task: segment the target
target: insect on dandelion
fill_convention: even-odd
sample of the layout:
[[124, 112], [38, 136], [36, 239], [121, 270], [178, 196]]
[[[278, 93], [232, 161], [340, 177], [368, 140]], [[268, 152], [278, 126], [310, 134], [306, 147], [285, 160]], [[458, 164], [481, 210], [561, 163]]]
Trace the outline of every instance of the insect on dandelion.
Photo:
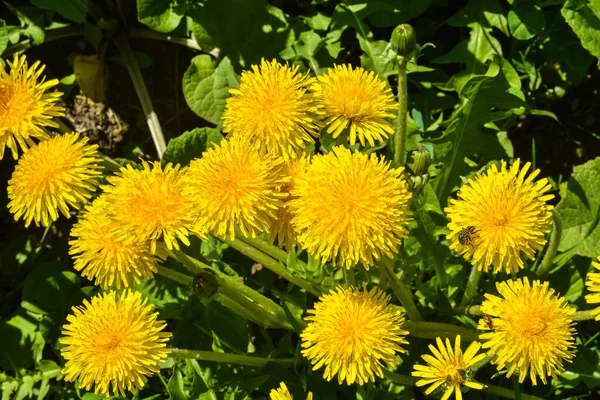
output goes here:
[[[600, 303], [600, 272], [591, 272], [587, 274], [586, 285], [588, 289], [591, 293], [585, 296], [586, 302], [589, 304], [596, 304]], [[600, 320], [600, 307], [596, 307], [592, 312], [596, 320]], [[592, 267], [600, 271], [600, 257], [598, 257], [596, 262], [592, 262]]]
[[[270, 400], [293, 400], [293, 399], [287, 388], [287, 387], [284, 382], [280, 382], [280, 387], [276, 389], [272, 389], [270, 393], [269, 394]], [[312, 393], [309, 393], [306, 399], [307, 400], [312, 400], [313, 398]]]

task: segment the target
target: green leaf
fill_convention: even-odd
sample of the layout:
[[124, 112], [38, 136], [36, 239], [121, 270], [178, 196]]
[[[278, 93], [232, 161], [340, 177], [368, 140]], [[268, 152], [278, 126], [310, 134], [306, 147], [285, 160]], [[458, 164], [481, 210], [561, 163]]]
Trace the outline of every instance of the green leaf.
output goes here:
[[428, 9], [431, 4], [432, 0], [379, 0], [375, 1], [357, 0], [352, 0], [347, 2], [351, 7], [361, 8], [361, 19], [367, 17], [370, 24], [376, 27], [386, 27], [395, 26], [407, 22], [420, 15]]
[[545, 18], [540, 6], [532, 2], [524, 1], [518, 1], [513, 9], [508, 14], [508, 23], [510, 32], [515, 39], [520, 40], [527, 40], [533, 38], [538, 33], [542, 31], [545, 25]]
[[567, 0], [561, 11], [562, 15], [581, 41], [583, 47], [591, 53], [594, 57], [600, 58], [600, 0]]
[[9, 36], [6, 24], [4, 20], [0, 19], [0, 54], [2, 54], [7, 47], [9, 40]]
[[558, 205], [557, 210], [561, 215], [563, 223], [563, 230], [559, 250], [563, 251], [572, 250], [574, 254], [596, 258], [600, 253], [600, 230], [598, 226], [600, 215], [600, 157], [575, 167], [567, 185], [567, 192]]
[[33, 323], [30, 316], [26, 314], [22, 308], [20, 312], [6, 321], [0, 321], [0, 351], [0, 370], [17, 370], [21, 368], [27, 368], [33, 364], [33, 360], [31, 348], [36, 334], [37, 324]]
[[189, 398], [186, 394], [184, 390], [184, 382], [182, 374], [179, 370], [176, 370], [171, 378], [168, 383], [168, 391], [170, 395], [170, 400], [186, 400]]
[[178, 6], [177, 3], [170, 0], [137, 0], [138, 20], [145, 25], [154, 30], [159, 32], [166, 33], [173, 31], [179, 24], [188, 6], [184, 5]]
[[222, 138], [222, 136], [217, 129], [204, 127], [206, 128], [197, 128], [191, 131], [185, 132], [178, 137], [170, 140], [162, 159], [163, 165], [169, 162], [173, 163], [177, 163], [183, 166], [188, 165], [192, 159], [201, 157], [202, 153], [208, 148], [211, 143], [219, 143]]
[[20, 6], [13, 6], [5, 1], [4, 3], [7, 7], [19, 20], [22, 27], [26, 27], [24, 32], [31, 40], [33, 44], [37, 45], [42, 44], [45, 38], [44, 23], [44, 16], [42, 11], [34, 7]]
[[66, 1], [46, 0], [29, 0], [32, 4], [39, 8], [53, 10], [57, 12], [65, 18], [78, 23], [83, 23], [85, 19], [88, 9], [88, 0], [70, 0]]
[[60, 262], [57, 261], [38, 265], [36, 269], [28, 275], [24, 283], [22, 298], [23, 302], [28, 302], [37, 307], [47, 312], [54, 311], [66, 312], [71, 306], [71, 298], [79, 290], [79, 276], [73, 272], [71, 268]]

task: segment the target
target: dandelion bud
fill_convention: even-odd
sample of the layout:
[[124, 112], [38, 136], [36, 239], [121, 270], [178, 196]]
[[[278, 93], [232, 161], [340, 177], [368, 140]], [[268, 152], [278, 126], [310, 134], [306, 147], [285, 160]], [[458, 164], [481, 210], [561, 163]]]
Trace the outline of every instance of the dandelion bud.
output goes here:
[[417, 42], [416, 41], [416, 35], [414, 30], [412, 26], [408, 24], [400, 24], [393, 30], [390, 43], [393, 51], [397, 53], [398, 56], [408, 56], [415, 50]]
[[214, 271], [206, 269], [201, 272], [195, 275], [192, 284], [192, 289], [194, 293], [198, 296], [203, 303], [211, 301], [217, 293], [219, 288], [219, 284], [218, 280]]
[[409, 151], [407, 158], [407, 166], [409, 167], [413, 174], [419, 176], [427, 174], [430, 161], [431, 157], [429, 151], [423, 146], [419, 146]]

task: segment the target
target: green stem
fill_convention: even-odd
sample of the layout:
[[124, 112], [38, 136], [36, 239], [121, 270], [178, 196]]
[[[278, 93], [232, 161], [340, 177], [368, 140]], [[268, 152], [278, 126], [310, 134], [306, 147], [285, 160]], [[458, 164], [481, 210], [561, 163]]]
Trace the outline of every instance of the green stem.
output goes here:
[[194, 279], [187, 275], [178, 272], [168, 268], [160, 266], [157, 267], [158, 270], [157, 272], [159, 276], [160, 275], [185, 285], [190, 285]]
[[443, 323], [419, 321], [406, 321], [403, 326], [404, 329], [408, 330], [410, 336], [426, 339], [434, 339], [438, 337], [454, 339], [458, 335], [460, 335], [462, 340], [466, 342], [470, 342], [478, 340], [479, 334], [476, 330], [466, 328], [460, 326]]
[[261, 368], [265, 366], [269, 363], [276, 363], [288, 365], [293, 365], [295, 360], [294, 358], [269, 358], [235, 354], [206, 351], [179, 349], [175, 348], [170, 349], [169, 357], [181, 359], [195, 359], [205, 361], [213, 361], [222, 363], [242, 365]]
[[596, 315], [598, 315], [598, 312], [594, 313], [594, 310], [586, 310], [584, 311], [578, 311], [574, 313], [573, 319], [574, 321], [578, 321], [591, 320], [595, 319]]
[[[60, 39], [68, 38], [72, 37], [83, 36], [84, 32], [84, 28], [81, 26], [71, 26], [67, 27], [61, 28], [45, 31], [44, 43], [45, 43]], [[6, 48], [2, 54], [4, 58], [11, 54], [26, 50], [33, 46], [33, 44], [30, 39], [20, 42]]]
[[476, 295], [479, 282], [482, 275], [482, 272], [478, 269], [477, 265], [473, 265], [470, 273], [463, 297], [460, 303], [460, 307], [465, 307], [471, 303], [475, 295]]
[[546, 252], [536, 273], [538, 277], [540, 277], [547, 273], [552, 264], [558, 248], [561, 239], [562, 233], [562, 220], [559, 213], [554, 209], [552, 213], [553, 228], [552, 231]]
[[388, 379], [393, 382], [401, 385], [408, 386], [415, 386], [418, 379], [418, 378], [413, 377], [404, 375], [397, 374], [385, 369], [382, 370], [384, 378]]
[[406, 152], [407, 120], [408, 106], [407, 83], [406, 60], [402, 57], [398, 63], [398, 127], [394, 137], [394, 161], [403, 166], [405, 162]]
[[321, 294], [319, 290], [311, 283], [301, 278], [294, 276], [287, 272], [284, 265], [279, 261], [267, 255], [261, 251], [247, 243], [238, 239], [231, 240], [225, 238], [225, 242], [243, 254], [259, 263], [263, 266], [295, 285], [316, 296]]
[[[245, 236], [236, 228], [236, 238], [247, 243], [273, 258], [287, 264], [288, 257], [288, 253], [276, 246], [270, 244], [266, 241], [258, 238], [250, 238]], [[301, 263], [299, 260], [296, 262]]]
[[[480, 317], [485, 314], [481, 311], [481, 305], [471, 305], [473, 306], [461, 307], [457, 307], [455, 310], [457, 314], [462, 314], [474, 316], [478, 316]], [[584, 310], [580, 311], [576, 311], [573, 316], [573, 320], [576, 321], [592, 320], [596, 318], [595, 317], [594, 310]]]
[[116, 162], [116, 161], [102, 153], [98, 153], [100, 158], [103, 160], [103, 164], [105, 168], [113, 172], [119, 172], [121, 168], [121, 165]]
[[[146, 28], [136, 27], [132, 27], [128, 29], [127, 33], [130, 38], [137, 39], [148, 39], [164, 41], [177, 44], [188, 47], [188, 48], [200, 51], [207, 51], [202, 49], [195, 40], [190, 39], [182, 37], [167, 35], [152, 31]], [[208, 53], [214, 57], [218, 57], [218, 49], [214, 49]]]
[[378, 264], [381, 274], [386, 278], [393, 291], [400, 302], [405, 309], [410, 320], [415, 321], [421, 321], [422, 318], [413, 300], [413, 295], [409, 289], [396, 275], [394, 269], [394, 261], [387, 257], [383, 257], [381, 261]]

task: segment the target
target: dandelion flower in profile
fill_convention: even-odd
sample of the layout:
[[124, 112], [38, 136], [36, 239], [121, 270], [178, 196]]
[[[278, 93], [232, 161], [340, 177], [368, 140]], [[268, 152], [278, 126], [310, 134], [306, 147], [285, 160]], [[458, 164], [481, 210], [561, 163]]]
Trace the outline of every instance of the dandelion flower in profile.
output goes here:
[[69, 206], [77, 210], [88, 201], [98, 184], [102, 168], [101, 164], [102, 160], [98, 157], [96, 145], [87, 145], [88, 139], [83, 137], [80, 141], [78, 132], [56, 136], [33, 147], [22, 156], [17, 165], [8, 184], [9, 211], [14, 215], [15, 220], [23, 219], [28, 227], [33, 220], [38, 225], [48, 226], [57, 219], [60, 211], [66, 218], [70, 217]]
[[405, 315], [400, 309], [388, 304], [391, 297], [375, 287], [370, 291], [353, 288], [344, 289], [340, 287], [336, 290], [321, 296], [314, 309], [307, 312], [312, 315], [306, 317], [308, 325], [301, 334], [302, 346], [302, 354], [311, 361], [314, 371], [325, 365], [324, 378], [329, 381], [336, 375], [340, 384], [345, 381], [349, 385], [357, 381], [360, 385], [375, 380], [375, 376], [383, 377], [382, 367], [384, 362], [392, 368], [399, 364], [395, 354], [404, 352], [401, 345], [407, 343], [404, 337], [409, 332], [402, 330]]
[[[269, 395], [271, 400], [293, 400], [293, 399], [287, 388], [287, 387], [284, 382], [280, 382], [280, 388], [274, 389], [272, 389]], [[312, 393], [309, 393], [306, 400], [312, 400], [312, 397], [313, 399]]]
[[156, 252], [157, 243], [163, 239], [169, 250], [174, 249], [179, 249], [179, 240], [188, 247], [190, 243], [188, 238], [194, 217], [194, 213], [191, 204], [183, 194], [183, 173], [177, 164], [174, 168], [169, 162], [163, 169], [159, 162], [149, 163], [142, 161], [143, 170], [134, 169], [131, 165], [122, 168], [115, 176], [107, 178], [110, 184], [104, 187], [106, 194], [106, 200], [110, 205], [110, 217], [119, 223], [118, 231], [122, 237], [133, 241], [138, 240], [150, 240], [152, 253]]
[[407, 235], [407, 226], [411, 214], [407, 207], [411, 196], [403, 174], [403, 168], [389, 169], [389, 163], [373, 154], [369, 156], [359, 152], [353, 153], [339, 145], [326, 155], [316, 155], [304, 174], [296, 179], [291, 194], [294, 198], [288, 203], [293, 216], [292, 223], [297, 233], [299, 244], [311, 254], [321, 259], [323, 263], [331, 260], [334, 265], [350, 268], [361, 262], [367, 269], [384, 255], [393, 258], [397, 252], [402, 239]]
[[246, 236], [254, 237], [262, 232], [267, 232], [287, 196], [281, 189], [287, 178], [282, 175], [283, 161], [261, 150], [256, 146], [241, 140], [227, 140], [205, 152], [201, 158], [192, 161], [186, 174], [185, 183], [185, 191], [194, 207], [201, 211], [195, 230], [201, 234], [207, 232], [217, 237], [234, 239], [236, 226]]
[[6, 71], [4, 66], [0, 65], [0, 159], [3, 158], [6, 147], [10, 149], [14, 159], [18, 159], [18, 146], [23, 151], [34, 145], [32, 138], [43, 139], [48, 139], [48, 135], [44, 131], [42, 127], [59, 127], [56, 123], [52, 121], [53, 116], [64, 116], [64, 108], [55, 104], [63, 93], [57, 92], [46, 92], [59, 83], [57, 79], [45, 81], [45, 77], [40, 77], [45, 67], [37, 60], [30, 68], [24, 56], [15, 55], [13, 62], [7, 61], [11, 72]]
[[552, 188], [546, 178], [535, 180], [540, 171], [536, 170], [528, 174], [531, 165], [528, 161], [521, 169], [517, 159], [509, 169], [503, 160], [500, 169], [494, 164], [486, 172], [471, 179], [459, 189], [458, 198], [450, 200], [451, 205], [445, 209], [450, 221], [448, 225], [450, 232], [447, 236], [451, 249], [462, 255], [480, 270], [487, 272], [491, 267], [494, 273], [504, 270], [508, 273], [524, 268], [523, 256], [533, 259], [536, 251], [542, 249], [546, 242], [546, 234], [551, 230], [551, 218], [553, 206], [546, 203], [555, 196], [546, 193]]
[[372, 146], [377, 141], [381, 142], [388, 138], [395, 130], [392, 124], [385, 119], [395, 118], [398, 106], [389, 87], [377, 76], [372, 72], [367, 72], [362, 67], [353, 68], [348, 65], [337, 65], [318, 77], [318, 81], [311, 87], [325, 115], [326, 131], [336, 138], [347, 130], [351, 145], [355, 144], [357, 138], [364, 147], [366, 141]]
[[117, 229], [120, 224], [108, 217], [110, 206], [105, 200], [102, 195], [87, 207], [87, 212], [79, 217], [71, 232], [70, 253], [74, 257], [74, 270], [81, 271], [82, 276], [94, 281], [98, 285], [106, 288], [115, 285], [117, 289], [131, 287], [134, 281], [139, 284], [143, 278], [152, 278], [157, 271], [157, 264], [167, 256], [166, 252], [163, 247], [159, 247], [156, 254], [152, 254], [150, 241], [143, 239], [125, 240], [119, 237]]
[[450, 398], [454, 392], [457, 400], [462, 400], [461, 386], [465, 386], [474, 389], [482, 389], [484, 385], [471, 380], [469, 376], [469, 369], [475, 364], [481, 361], [486, 357], [485, 354], [477, 354], [482, 345], [478, 342], [472, 342], [463, 354], [460, 345], [461, 342], [460, 335], [457, 335], [455, 341], [454, 348], [451, 344], [450, 340], [446, 337], [445, 346], [440, 337], [436, 338], [437, 348], [433, 345], [429, 345], [429, 349], [433, 355], [422, 355], [423, 360], [428, 364], [427, 366], [416, 364], [411, 375], [421, 378], [415, 385], [420, 386], [431, 385], [426, 389], [425, 394], [428, 395], [440, 388], [443, 393], [442, 400], [446, 400]]
[[[591, 293], [585, 296], [586, 302], [589, 304], [596, 304], [600, 303], [600, 273], [596, 272], [594, 273], [588, 273], [586, 281], [586, 285]], [[596, 307], [592, 312], [592, 315], [594, 315], [596, 320], [600, 320], [600, 307]], [[592, 265], [596, 270], [600, 270], [600, 256], [597, 259], [598, 262], [592, 262]]]
[[67, 317], [68, 323], [63, 326], [60, 343], [64, 345], [60, 350], [67, 363], [61, 372], [69, 382], [77, 380], [79, 387], [88, 390], [94, 385], [94, 393], [108, 397], [112, 395], [125, 395], [125, 390], [134, 393], [136, 388], [142, 389], [149, 376], [159, 372], [159, 364], [165, 361], [170, 351], [165, 346], [172, 334], [163, 331], [167, 323], [157, 320], [158, 313], [153, 311], [154, 306], [143, 300], [139, 292], [126, 291], [120, 294], [112, 291], [92, 297], [91, 302], [85, 299], [82, 306], [72, 307], [73, 313]]
[[287, 159], [299, 153], [305, 148], [307, 142], [314, 143], [313, 137], [318, 135], [317, 114], [317, 106], [307, 88], [316, 80], [298, 72], [298, 66], [292, 67], [280, 64], [274, 60], [270, 62], [263, 59], [260, 66], [252, 65], [252, 71], [242, 71], [239, 89], [230, 89], [231, 96], [226, 101], [226, 107], [223, 117], [223, 131], [248, 141], [260, 143], [268, 150]]
[[481, 311], [491, 318], [490, 327], [483, 319], [479, 321], [479, 329], [491, 331], [479, 335], [480, 339], [484, 341], [483, 348], [488, 349], [488, 355], [493, 357], [491, 362], [497, 366], [498, 370], [508, 369], [507, 378], [518, 370], [519, 380], [522, 384], [528, 373], [533, 385], [537, 385], [537, 376], [546, 384], [548, 375], [556, 378], [557, 372], [563, 371], [563, 361], [570, 361], [573, 356], [574, 339], [573, 316], [575, 309], [567, 305], [565, 299], [556, 295], [553, 289], [549, 288], [548, 283], [535, 280], [531, 285], [527, 278], [496, 283], [496, 287], [501, 297], [485, 293], [486, 300], [482, 303]]

